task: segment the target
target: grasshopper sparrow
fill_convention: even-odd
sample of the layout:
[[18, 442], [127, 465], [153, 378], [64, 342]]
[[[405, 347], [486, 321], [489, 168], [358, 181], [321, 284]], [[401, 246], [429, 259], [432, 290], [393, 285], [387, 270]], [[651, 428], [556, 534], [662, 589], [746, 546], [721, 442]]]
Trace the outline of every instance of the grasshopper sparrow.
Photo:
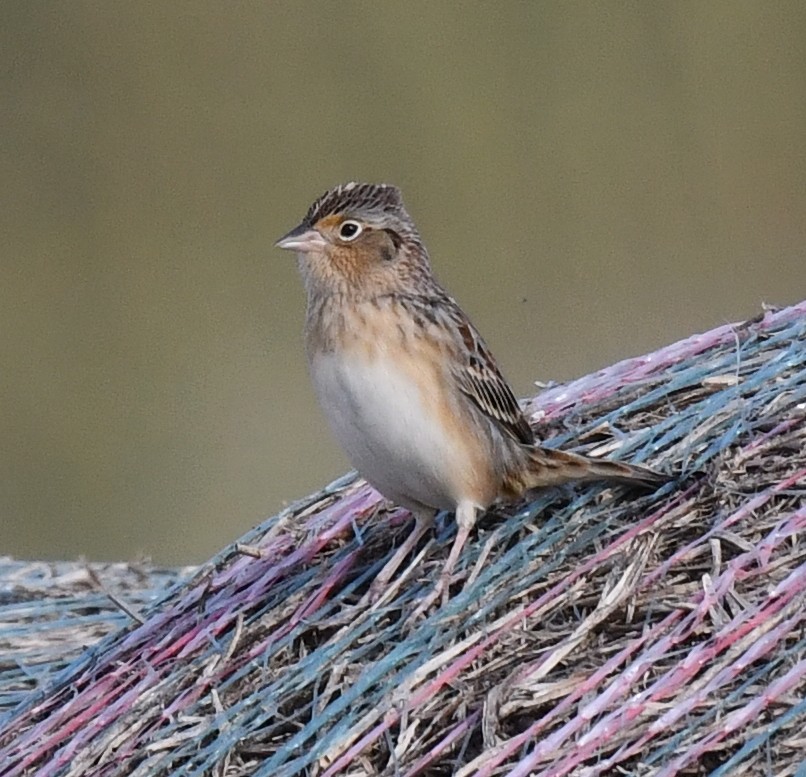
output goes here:
[[438, 510], [454, 510], [459, 528], [438, 586], [446, 595], [451, 573], [479, 513], [497, 502], [512, 502], [531, 489], [578, 480], [612, 480], [653, 487], [669, 478], [643, 467], [540, 447], [513, 393], [481, 336], [460, 307], [434, 278], [423, 242], [403, 204], [399, 188], [382, 184], [348, 183], [330, 190], [312, 204], [301, 224], [282, 237], [275, 245], [296, 252], [307, 295], [306, 349], [313, 386], [335, 436], [361, 475], [385, 497], [415, 514], [415, 528], [372, 585], [375, 590], [385, 585], [430, 526]]

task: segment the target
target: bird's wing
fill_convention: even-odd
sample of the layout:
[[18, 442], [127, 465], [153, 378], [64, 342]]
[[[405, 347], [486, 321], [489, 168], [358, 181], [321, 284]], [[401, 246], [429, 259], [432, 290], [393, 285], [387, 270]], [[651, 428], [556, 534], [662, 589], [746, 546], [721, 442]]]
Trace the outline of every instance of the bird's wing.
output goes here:
[[407, 310], [419, 327], [430, 329], [436, 340], [444, 342], [450, 354], [450, 377], [455, 381], [458, 388], [485, 416], [496, 424], [502, 432], [521, 444], [532, 446], [535, 442], [534, 434], [513, 393], [491, 353], [478, 332], [456, 302], [441, 289], [437, 288], [426, 294], [404, 294], [396, 293], [381, 296], [377, 299], [389, 298]]
[[455, 302], [451, 298], [450, 313], [454, 329], [461, 341], [454, 367], [452, 372], [460, 390], [488, 417], [497, 423], [503, 431], [522, 444], [529, 445], [534, 444], [534, 434], [511, 388], [501, 372], [494, 358], [478, 332]]

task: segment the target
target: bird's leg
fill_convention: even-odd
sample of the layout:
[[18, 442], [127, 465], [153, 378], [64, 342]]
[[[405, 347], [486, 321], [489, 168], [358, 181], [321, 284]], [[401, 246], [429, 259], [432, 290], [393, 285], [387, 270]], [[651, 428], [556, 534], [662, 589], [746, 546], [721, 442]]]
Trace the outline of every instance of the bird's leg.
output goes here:
[[385, 565], [373, 581], [367, 594], [362, 599], [362, 603], [366, 599], [371, 603], [376, 603], [387, 591], [390, 581], [406, 558], [416, 547], [420, 540], [433, 526], [435, 511], [422, 511], [413, 513], [415, 524], [410, 534]]
[[476, 522], [477, 506], [470, 502], [461, 502], [456, 509], [457, 533], [447, 559], [440, 574], [437, 584], [428, 596], [422, 600], [416, 609], [407, 620], [411, 623], [416, 622], [419, 617], [425, 615], [433, 604], [441, 598], [443, 606], [447, 603], [449, 596], [449, 591], [453, 570], [472, 529]]
[[438, 585], [438, 591], [442, 596], [443, 605], [447, 603], [453, 570], [464, 546], [476, 521], [477, 508], [475, 504], [468, 502], [461, 502], [456, 510], [457, 534], [441, 573]]

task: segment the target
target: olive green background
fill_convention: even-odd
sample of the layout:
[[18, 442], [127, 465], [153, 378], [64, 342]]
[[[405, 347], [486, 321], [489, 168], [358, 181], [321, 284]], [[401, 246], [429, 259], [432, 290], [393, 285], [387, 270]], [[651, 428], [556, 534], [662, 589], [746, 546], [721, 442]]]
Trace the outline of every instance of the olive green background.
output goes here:
[[275, 239], [298, 222], [311, 200], [331, 185], [355, 178], [398, 183], [430, 249], [437, 272], [482, 330], [520, 395], [533, 392], [533, 380], [567, 379], [728, 321], [754, 316], [763, 303], [793, 304], [806, 294], [806, 3], [790, 1], [400, 3], [66, 2], [4, 1], [0, 7], [0, 229], [3, 237], [0, 302], [0, 552], [24, 557], [130, 559], [146, 554], [161, 562], [197, 562], [291, 500], [316, 489], [349, 467], [327, 432], [308, 385], [301, 345], [303, 297], [292, 257], [271, 247]]

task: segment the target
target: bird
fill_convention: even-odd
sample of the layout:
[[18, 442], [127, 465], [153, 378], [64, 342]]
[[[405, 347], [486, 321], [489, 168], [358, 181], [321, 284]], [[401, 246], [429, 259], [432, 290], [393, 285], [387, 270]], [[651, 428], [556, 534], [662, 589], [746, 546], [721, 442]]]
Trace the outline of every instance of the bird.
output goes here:
[[650, 468], [620, 461], [600, 459], [542, 446], [484, 339], [462, 309], [435, 278], [426, 247], [403, 202], [400, 189], [394, 185], [351, 182], [332, 187], [310, 205], [301, 223], [278, 240], [275, 246], [295, 253], [306, 294], [305, 349], [314, 391], [336, 439], [360, 475], [389, 501], [409, 510], [416, 520], [412, 531], [377, 576], [371, 588], [380, 592], [431, 527], [438, 511], [454, 511], [458, 529], [433, 596], [447, 599], [453, 571], [479, 515], [494, 505], [512, 503], [536, 489], [577, 481], [604, 480], [655, 489], [670, 478]]

